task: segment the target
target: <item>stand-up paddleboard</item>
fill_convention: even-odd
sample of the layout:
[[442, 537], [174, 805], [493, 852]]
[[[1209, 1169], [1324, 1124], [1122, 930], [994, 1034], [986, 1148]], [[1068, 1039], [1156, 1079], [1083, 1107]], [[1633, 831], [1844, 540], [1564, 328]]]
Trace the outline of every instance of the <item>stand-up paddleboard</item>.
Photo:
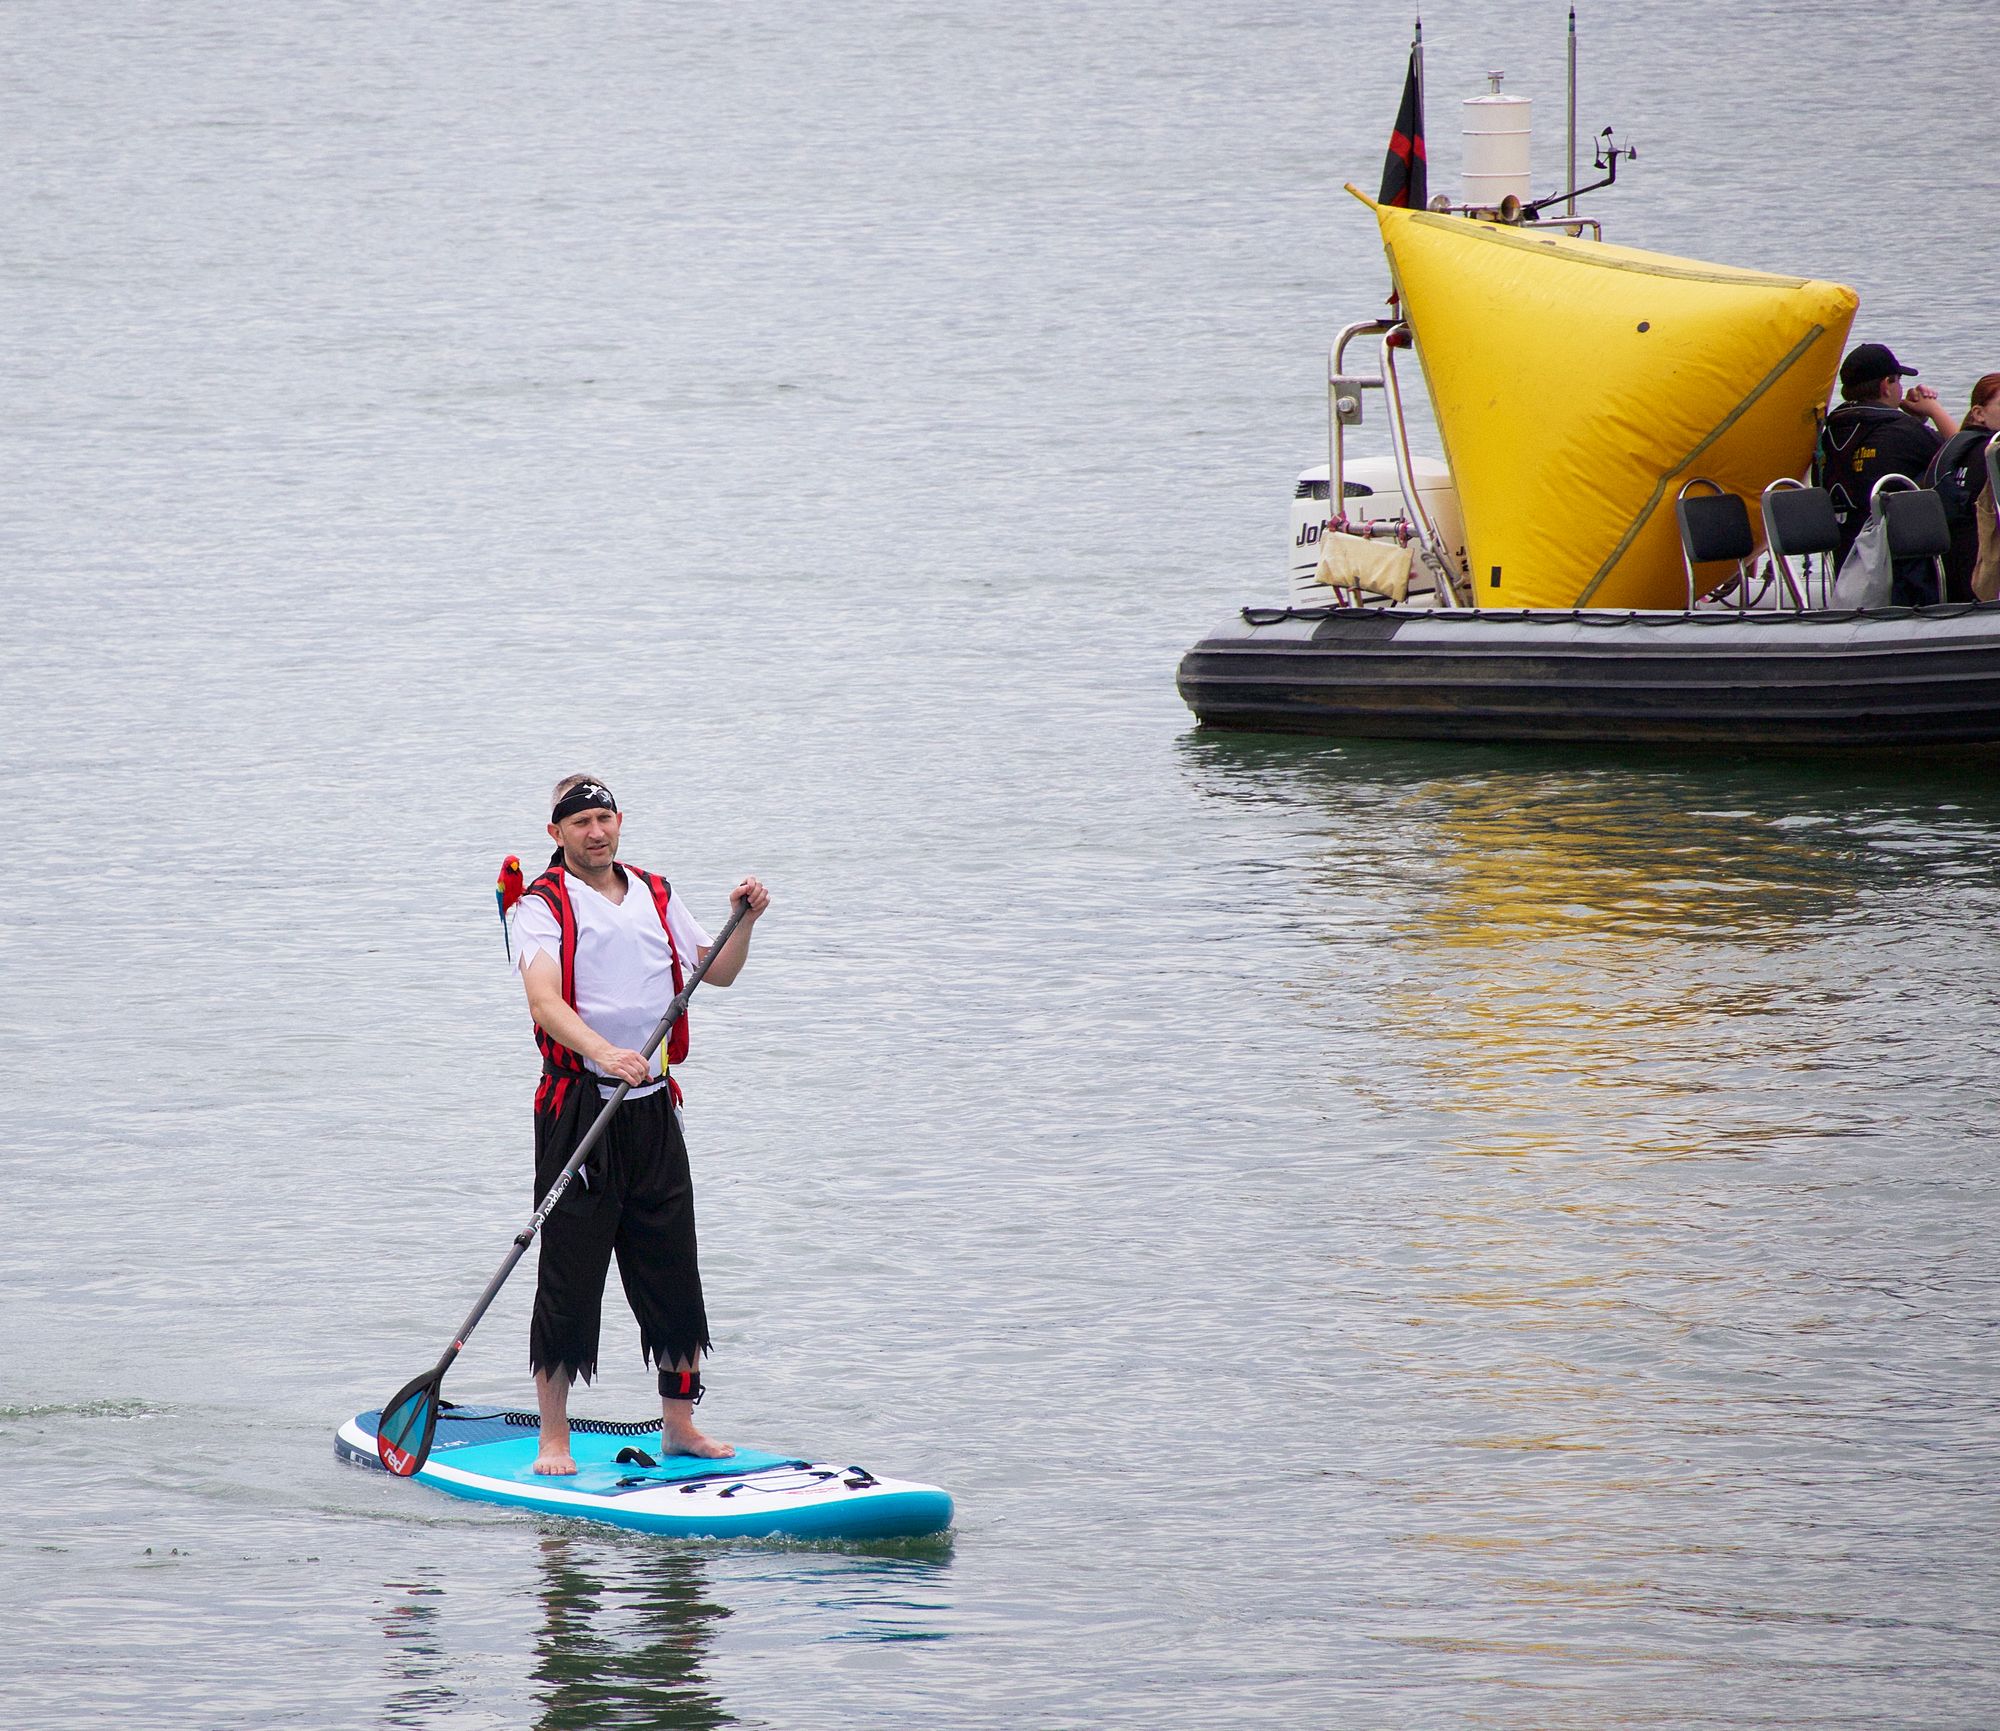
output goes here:
[[[439, 1412], [432, 1451], [416, 1479], [456, 1496], [681, 1538], [793, 1538], [857, 1540], [928, 1535], [946, 1530], [954, 1515], [951, 1496], [937, 1487], [876, 1477], [862, 1468], [815, 1463], [799, 1457], [743, 1449], [723, 1460], [663, 1455], [658, 1424], [571, 1420], [571, 1452], [578, 1469], [576, 1475], [542, 1476], [532, 1471], [539, 1444], [539, 1419], [532, 1413], [447, 1404]], [[334, 1450], [341, 1459], [382, 1470], [375, 1438], [379, 1412], [370, 1410], [339, 1427]]]

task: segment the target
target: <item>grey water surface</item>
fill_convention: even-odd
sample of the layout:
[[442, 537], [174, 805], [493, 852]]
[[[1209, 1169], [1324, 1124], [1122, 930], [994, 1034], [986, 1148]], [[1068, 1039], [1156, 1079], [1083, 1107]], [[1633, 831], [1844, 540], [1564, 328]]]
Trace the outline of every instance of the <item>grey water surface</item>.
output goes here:
[[[2000, 793], [1991, 767], [1307, 742], [1198, 733], [1172, 690], [1179, 651], [1233, 607], [1279, 594], [1292, 476], [1320, 450], [1324, 344], [1386, 288], [1371, 221], [1338, 184], [1373, 185], [1401, 83], [1406, 15], [1259, 4], [361, 4], [15, 0], [4, 12], [0, 656], [0, 1031], [8, 1057], [0, 1178], [0, 1722], [32, 1728], [713, 1726], [1986, 1727], [2000, 1692], [2000, 1306], [1993, 1157]], [[533, 1052], [490, 900], [501, 855], [534, 856], [548, 783], [575, 767], [607, 776], [629, 810], [625, 843], [713, 920], [743, 870], [776, 890], [744, 980], [697, 1002], [687, 1104], [717, 1345], [705, 1418], [719, 1434], [946, 1484], [960, 1511], [949, 1541], [860, 1548], [658, 1543], [476, 1507], [335, 1463], [331, 1430], [432, 1360], [527, 1212]], [[1954, 401], [2000, 358], [1985, 5], [1583, 7], [1584, 119], [1642, 147], [1599, 213], [1625, 242], [1853, 282], [1862, 319]], [[1561, 0], [1427, 6], [1434, 176], [1456, 175], [1456, 103], [1495, 65], [1539, 103], [1538, 185], [1557, 182]], [[457, 1399], [525, 1400], [525, 1269], [451, 1377]], [[617, 1305], [588, 1413], [642, 1415], [652, 1391]]]

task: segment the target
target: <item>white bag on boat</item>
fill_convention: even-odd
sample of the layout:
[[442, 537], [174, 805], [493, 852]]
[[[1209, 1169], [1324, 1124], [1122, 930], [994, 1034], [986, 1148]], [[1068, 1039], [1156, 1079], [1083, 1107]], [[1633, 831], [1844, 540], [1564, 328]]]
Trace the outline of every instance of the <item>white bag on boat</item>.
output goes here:
[[1413, 558], [1411, 547], [1391, 540], [1380, 542], [1330, 530], [1320, 537], [1320, 558], [1316, 573], [1317, 580], [1328, 587], [1365, 590], [1399, 603], [1406, 600]]
[[1889, 555], [1886, 519], [1879, 513], [1871, 513], [1838, 572], [1830, 597], [1830, 605], [1836, 609], [1886, 607], [1890, 601], [1893, 583], [1893, 563]]

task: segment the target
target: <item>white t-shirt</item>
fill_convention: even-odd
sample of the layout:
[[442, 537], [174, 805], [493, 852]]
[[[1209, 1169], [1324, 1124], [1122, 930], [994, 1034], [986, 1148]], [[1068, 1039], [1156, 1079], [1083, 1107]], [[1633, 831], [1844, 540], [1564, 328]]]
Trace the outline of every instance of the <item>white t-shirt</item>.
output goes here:
[[[623, 1049], [639, 1051], [675, 993], [668, 943], [680, 956], [684, 974], [692, 969], [711, 939], [689, 914], [679, 894], [669, 893], [666, 928], [662, 926], [651, 891], [636, 875], [627, 873], [625, 898], [616, 904], [574, 874], [565, 874], [577, 931], [574, 979], [577, 1012], [592, 1030]], [[560, 928], [555, 914], [539, 896], [525, 896], [514, 913], [515, 963], [524, 972], [535, 957], [545, 953], [560, 967]], [[663, 1075], [664, 1041], [649, 1063], [655, 1077]]]

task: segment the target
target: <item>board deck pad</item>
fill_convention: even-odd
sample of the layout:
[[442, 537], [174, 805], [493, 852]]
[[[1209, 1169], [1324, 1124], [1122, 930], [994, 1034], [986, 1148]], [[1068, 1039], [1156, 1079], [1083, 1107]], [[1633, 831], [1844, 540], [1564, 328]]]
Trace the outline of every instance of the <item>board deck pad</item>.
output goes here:
[[[662, 1454], [659, 1427], [572, 1420], [571, 1453], [579, 1469], [575, 1475], [537, 1475], [532, 1468], [539, 1446], [539, 1422], [535, 1414], [488, 1407], [446, 1406], [440, 1410], [431, 1454], [416, 1478], [458, 1496], [670, 1536], [862, 1539], [916, 1536], [944, 1531], [952, 1522], [952, 1499], [937, 1487], [879, 1478], [862, 1468], [815, 1462], [804, 1456], [744, 1448], [721, 1460]], [[343, 1459], [381, 1470], [375, 1442], [379, 1411], [366, 1411], [339, 1428], [334, 1451]], [[651, 1458], [652, 1464], [616, 1458], [633, 1450]]]

